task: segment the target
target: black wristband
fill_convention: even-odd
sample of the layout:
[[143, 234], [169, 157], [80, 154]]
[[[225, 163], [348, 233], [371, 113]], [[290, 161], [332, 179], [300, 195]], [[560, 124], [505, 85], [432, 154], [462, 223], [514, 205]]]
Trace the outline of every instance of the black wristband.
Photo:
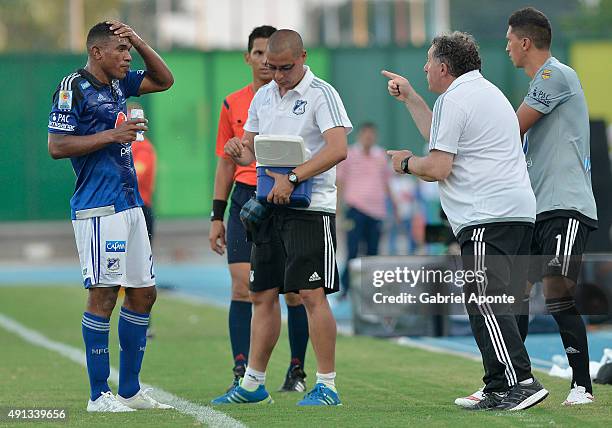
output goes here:
[[214, 199], [213, 202], [212, 206], [211, 221], [218, 220], [219, 220], [223, 221], [224, 217], [225, 210], [227, 206], [227, 201], [225, 200]]

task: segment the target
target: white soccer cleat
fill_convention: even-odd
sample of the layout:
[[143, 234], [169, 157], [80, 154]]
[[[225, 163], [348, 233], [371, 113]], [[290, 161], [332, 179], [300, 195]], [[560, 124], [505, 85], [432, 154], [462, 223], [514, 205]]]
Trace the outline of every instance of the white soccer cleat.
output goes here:
[[87, 410], [89, 412], [128, 412], [135, 411], [135, 409], [130, 408], [118, 401], [116, 397], [109, 391], [101, 393], [103, 394], [94, 401], [90, 400], [88, 401]]
[[152, 388], [145, 388], [147, 389], [142, 389], [132, 397], [128, 398], [124, 398], [117, 394], [117, 400], [124, 405], [134, 410], [157, 409], [173, 409], [173, 406], [158, 402], [158, 401], [149, 395], [149, 392], [152, 391]]
[[484, 387], [483, 387], [469, 396], [457, 398], [454, 403], [460, 407], [469, 408], [477, 404], [484, 399], [484, 395], [483, 391]]
[[588, 393], [584, 387], [575, 385], [570, 391], [567, 398], [562, 404], [566, 406], [578, 405], [585, 404], [589, 404], [594, 402], [594, 398], [592, 394]]

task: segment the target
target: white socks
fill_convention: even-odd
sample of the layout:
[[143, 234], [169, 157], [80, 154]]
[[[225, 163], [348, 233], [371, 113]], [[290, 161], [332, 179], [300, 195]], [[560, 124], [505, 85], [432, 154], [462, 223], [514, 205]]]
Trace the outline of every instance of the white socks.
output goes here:
[[535, 380], [532, 378], [530, 378], [519, 382], [519, 384], [523, 386], [530, 385]]
[[332, 372], [324, 374], [317, 372], [316, 375], [317, 378], [316, 383], [321, 383], [331, 389], [335, 392], [337, 392], [335, 385], [335, 382], [336, 372]]
[[[247, 367], [244, 377], [240, 385], [243, 388], [249, 391], [255, 391], [260, 385], [264, 385], [266, 376], [265, 372], [261, 372], [253, 369], [251, 367]], [[336, 372], [332, 372], [324, 374], [317, 372], [316, 375], [316, 383], [320, 383], [323, 384], [335, 392], [337, 391], [335, 385]]]
[[257, 389], [261, 385], [265, 384], [265, 379], [266, 375], [265, 372], [261, 372], [253, 369], [247, 366], [244, 377], [240, 385], [243, 388], [249, 391], [253, 391]]

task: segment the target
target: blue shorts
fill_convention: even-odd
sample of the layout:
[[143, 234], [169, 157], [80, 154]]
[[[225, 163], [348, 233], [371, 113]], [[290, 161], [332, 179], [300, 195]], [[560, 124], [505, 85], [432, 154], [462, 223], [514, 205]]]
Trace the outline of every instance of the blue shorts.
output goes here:
[[231, 198], [231, 202], [226, 234], [227, 252], [228, 264], [237, 263], [250, 263], [252, 243], [247, 241], [246, 231], [240, 220], [239, 215], [243, 205], [255, 194], [256, 187], [237, 182], [236, 181]]

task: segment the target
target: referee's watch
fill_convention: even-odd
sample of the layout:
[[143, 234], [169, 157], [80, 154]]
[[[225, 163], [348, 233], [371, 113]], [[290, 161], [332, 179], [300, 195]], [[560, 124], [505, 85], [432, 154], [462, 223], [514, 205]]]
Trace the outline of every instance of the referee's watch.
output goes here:
[[413, 155], [409, 155], [409, 156], [402, 160], [401, 165], [401, 169], [404, 173], [408, 174], [412, 174], [409, 169], [408, 164], [410, 158], [414, 156]]
[[299, 179], [297, 175], [296, 175], [294, 171], [289, 171], [287, 175], [288, 175], [288, 179], [290, 183], [292, 183], [295, 187], [299, 183]]

